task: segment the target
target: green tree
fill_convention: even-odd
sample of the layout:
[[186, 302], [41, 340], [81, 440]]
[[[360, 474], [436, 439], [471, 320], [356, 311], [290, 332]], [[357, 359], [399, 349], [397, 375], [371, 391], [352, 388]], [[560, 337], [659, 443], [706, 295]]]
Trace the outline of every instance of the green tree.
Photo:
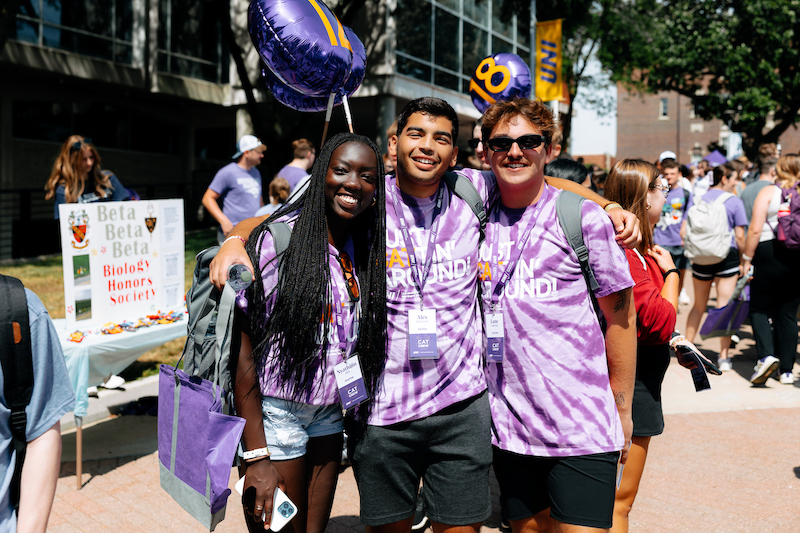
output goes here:
[[[562, 75], [567, 87], [569, 102], [568, 112], [560, 117], [563, 134], [562, 151], [568, 152], [571, 129], [571, 121], [575, 99], [580, 95], [588, 105], [602, 115], [612, 112], [614, 108], [614, 101], [606, 89], [609, 83], [607, 73], [588, 75], [587, 66], [599, 49], [605, 34], [605, 14], [617, 3], [611, 0], [539, 0], [536, 5], [537, 21], [546, 21], [562, 18]], [[508, 22], [514, 12], [518, 17], [518, 24], [522, 24], [525, 29], [529, 28], [530, 12], [530, 0], [503, 0], [501, 7], [501, 20]]]
[[720, 119], [742, 134], [745, 154], [754, 158], [761, 143], [777, 141], [781, 134], [797, 123], [800, 98], [800, 0], [630, 0], [616, 5], [606, 13], [606, 31], [599, 50], [599, 58], [613, 74], [613, 79], [635, 92], [674, 91], [691, 98], [697, 116], [706, 119]]

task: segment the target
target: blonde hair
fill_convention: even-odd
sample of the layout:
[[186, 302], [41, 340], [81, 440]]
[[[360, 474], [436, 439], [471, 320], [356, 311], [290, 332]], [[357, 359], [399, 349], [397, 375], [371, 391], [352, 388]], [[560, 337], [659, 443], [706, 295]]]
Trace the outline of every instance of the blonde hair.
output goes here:
[[649, 221], [647, 205], [647, 193], [650, 187], [654, 186], [659, 176], [658, 169], [652, 163], [639, 159], [624, 159], [615, 163], [610, 172], [605, 184], [604, 197], [612, 202], [618, 203], [625, 209], [635, 214], [640, 222], [642, 234], [642, 241], [638, 249], [643, 254], [653, 247], [653, 231]]
[[775, 184], [783, 189], [796, 187], [800, 178], [800, 157], [796, 154], [788, 154], [778, 158], [775, 168], [776, 168], [777, 178]]
[[[94, 181], [94, 190], [101, 198], [105, 198], [108, 190], [113, 189], [109, 179], [100, 169], [100, 157], [96, 149], [92, 144], [88, 143], [86, 138], [79, 135], [71, 135], [62, 146], [60, 153], [54, 164], [49, 178], [45, 186], [46, 195], [45, 199], [53, 199], [57, 186], [64, 186], [65, 198], [65, 203], [75, 203], [83, 193], [89, 181]], [[83, 171], [81, 159], [85, 150], [91, 151], [94, 158], [94, 165], [88, 173]]]

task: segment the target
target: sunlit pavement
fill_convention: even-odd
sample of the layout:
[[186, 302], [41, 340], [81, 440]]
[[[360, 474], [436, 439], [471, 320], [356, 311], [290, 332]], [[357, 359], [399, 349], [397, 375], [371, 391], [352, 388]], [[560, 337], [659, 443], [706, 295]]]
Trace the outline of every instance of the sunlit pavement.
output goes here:
[[[663, 394], [666, 424], [664, 435], [652, 438], [648, 460], [630, 522], [631, 532], [800, 532], [800, 382], [791, 387], [771, 378], [764, 387], [753, 387], [748, 382], [756, 357], [749, 325], [744, 327], [734, 353], [734, 371], [711, 377], [712, 390], [695, 394], [689, 372], [673, 362], [667, 373]], [[200, 532], [204, 529], [159, 487], [155, 417], [127, 416], [99, 423], [84, 429], [84, 462], [83, 489], [76, 490], [73, 433], [64, 435], [64, 461], [48, 530], [53, 532], [92, 531]], [[341, 473], [328, 532], [360, 532], [364, 530], [358, 519], [358, 494], [350, 468]], [[246, 531], [237, 494], [230, 497], [226, 519], [215, 530], [222, 533]], [[481, 529], [496, 532], [499, 522], [499, 507], [496, 483], [493, 487], [493, 514]], [[711, 339], [697, 343], [715, 361], [719, 340]], [[678, 328], [683, 331], [689, 307], [681, 305]], [[156, 394], [152, 383], [141, 387], [141, 394]], [[101, 400], [113, 404], [113, 395]]]

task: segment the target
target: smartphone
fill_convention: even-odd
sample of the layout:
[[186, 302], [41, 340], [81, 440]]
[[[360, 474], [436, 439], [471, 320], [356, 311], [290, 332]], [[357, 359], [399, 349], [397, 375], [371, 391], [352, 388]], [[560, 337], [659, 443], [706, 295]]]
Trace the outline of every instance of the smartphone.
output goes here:
[[[273, 498], [273, 502], [272, 515], [270, 523], [270, 529], [275, 532], [280, 531], [297, 513], [297, 508], [284, 492], [280, 488], [276, 487]], [[243, 491], [245, 477], [243, 475], [235, 485], [236, 490], [241, 496]], [[266, 511], [261, 518], [263, 522], [266, 518]]]

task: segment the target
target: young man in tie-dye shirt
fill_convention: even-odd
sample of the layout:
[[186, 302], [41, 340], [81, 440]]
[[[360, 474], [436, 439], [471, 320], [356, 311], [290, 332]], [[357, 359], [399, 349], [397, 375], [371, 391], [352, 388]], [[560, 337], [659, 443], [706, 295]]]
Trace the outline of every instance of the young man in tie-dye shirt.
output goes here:
[[[492, 459], [490, 414], [483, 360], [480, 312], [477, 301], [480, 224], [473, 210], [441, 181], [449, 166], [456, 164], [458, 116], [445, 101], [434, 98], [422, 98], [409, 102], [401, 112], [396, 136], [391, 141], [390, 152], [397, 155], [397, 176], [386, 176], [388, 345], [386, 366], [379, 388], [373, 395], [372, 415], [363, 436], [351, 435], [349, 451], [361, 497], [361, 519], [371, 533], [410, 532], [420, 479], [424, 479], [426, 511], [437, 530], [454, 528], [477, 532], [492, 510], [487, 473]], [[250, 262], [239, 239], [231, 239], [222, 247], [210, 270], [211, 281], [222, 287], [229, 264]], [[465, 170], [458, 172], [472, 183], [485, 204], [497, 194], [493, 173]], [[635, 215], [615, 208], [613, 218], [626, 242], [636, 240]], [[594, 200], [608, 203], [587, 189], [566, 180], [554, 180], [567, 189], [571, 187]], [[263, 218], [244, 222], [232, 232], [244, 239]]]
[[500, 199], [490, 211], [481, 260], [487, 344], [487, 377], [491, 410], [494, 466], [505, 507], [514, 531], [548, 529], [554, 521], [558, 532], [568, 523], [569, 531], [595, 531], [610, 528], [614, 505], [616, 469], [621, 450], [626, 449], [632, 433], [631, 406], [635, 372], [636, 344], [635, 313], [630, 289], [633, 285], [624, 252], [615, 241], [614, 228], [598, 204], [583, 202], [582, 227], [591, 265], [600, 287], [594, 291], [608, 326], [604, 337], [591, 303], [589, 292], [576, 256], [557, 221], [556, 202], [560, 192], [544, 182], [543, 170], [555, 127], [552, 115], [542, 103], [522, 99], [493, 104], [484, 115], [483, 136], [487, 157], [497, 181]]

